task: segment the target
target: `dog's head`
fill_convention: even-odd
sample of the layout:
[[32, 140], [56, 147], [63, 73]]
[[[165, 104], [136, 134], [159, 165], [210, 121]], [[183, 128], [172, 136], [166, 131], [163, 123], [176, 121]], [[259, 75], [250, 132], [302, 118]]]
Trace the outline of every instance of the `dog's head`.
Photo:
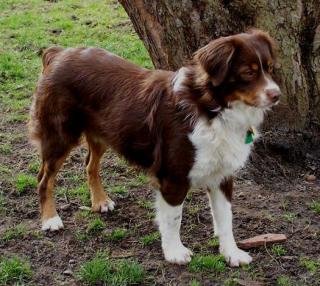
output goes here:
[[279, 102], [281, 93], [279, 87], [272, 78], [273, 69], [276, 59], [276, 55], [274, 42], [268, 34], [259, 30], [251, 30], [249, 32], [232, 36], [220, 38], [211, 42], [207, 45], [196, 52], [194, 59], [197, 66], [198, 64], [206, 74], [208, 79], [214, 90], [222, 98], [225, 103], [240, 100], [248, 105], [260, 108], [267, 108]]

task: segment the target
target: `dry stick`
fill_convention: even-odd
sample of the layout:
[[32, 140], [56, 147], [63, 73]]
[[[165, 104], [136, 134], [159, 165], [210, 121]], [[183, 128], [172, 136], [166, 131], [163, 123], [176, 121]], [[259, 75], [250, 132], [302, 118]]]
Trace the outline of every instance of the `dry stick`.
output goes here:
[[265, 239], [264, 244], [264, 246], [267, 253], [271, 258], [273, 260], [285, 271], [287, 270], [285, 269], [284, 269], [282, 265], [275, 257], [271, 255], [267, 248], [266, 241]]

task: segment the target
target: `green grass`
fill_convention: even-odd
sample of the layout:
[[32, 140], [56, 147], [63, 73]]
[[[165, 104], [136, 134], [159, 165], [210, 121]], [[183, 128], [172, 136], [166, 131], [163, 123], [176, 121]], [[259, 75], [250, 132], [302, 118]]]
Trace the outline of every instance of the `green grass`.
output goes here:
[[283, 215], [284, 219], [292, 223], [293, 223], [297, 216], [295, 213], [287, 212], [289, 213], [287, 213]]
[[114, 286], [123, 286], [142, 283], [144, 276], [144, 271], [141, 265], [135, 261], [126, 259], [116, 260], [110, 260], [106, 255], [98, 253], [94, 258], [84, 263], [81, 267], [77, 275], [80, 281], [84, 282], [87, 285], [95, 285], [100, 284]]
[[10, 258], [4, 257], [0, 258], [0, 285], [24, 285], [24, 283], [29, 281], [31, 279], [32, 275], [32, 271], [29, 262], [26, 261], [16, 256]]
[[275, 255], [279, 257], [282, 256], [286, 255], [287, 251], [286, 250], [283, 246], [274, 244], [273, 246], [272, 244], [271, 251], [271, 252]]
[[212, 247], [218, 247], [219, 245], [219, 241], [218, 237], [215, 237], [213, 238], [208, 241], [208, 245]]
[[1, 143], [0, 148], [0, 154], [7, 155], [11, 154], [12, 152], [12, 147], [10, 143]]
[[310, 259], [306, 257], [304, 257], [300, 259], [300, 265], [307, 269], [311, 274], [313, 274], [317, 273], [320, 269], [320, 259], [319, 261]]
[[35, 189], [37, 185], [37, 181], [35, 177], [25, 174], [18, 174], [16, 178], [16, 188], [18, 193], [21, 194], [22, 194], [29, 190], [33, 190]]
[[151, 244], [160, 239], [160, 234], [157, 230], [157, 232], [154, 232], [141, 238], [140, 242], [141, 242], [143, 246], [147, 246]]
[[309, 204], [309, 206], [316, 214], [320, 214], [320, 202], [316, 201], [311, 201], [313, 202]]
[[201, 255], [197, 255], [192, 258], [192, 259], [189, 265], [189, 270], [192, 272], [198, 272], [207, 271], [219, 273], [220, 272], [224, 272], [226, 267], [225, 261], [222, 255], [207, 255], [203, 256]]
[[3, 213], [7, 212], [6, 211], [6, 199], [2, 192], [0, 192], [0, 214]]
[[126, 187], [127, 186], [115, 186], [111, 187], [107, 190], [110, 191], [112, 193], [123, 195], [128, 193], [128, 191]]
[[31, 161], [28, 166], [28, 169], [31, 173], [36, 174], [37, 174], [40, 168], [40, 164], [39, 161]]
[[86, 229], [87, 234], [91, 235], [95, 235], [99, 233], [103, 230], [105, 229], [105, 223], [99, 218], [97, 218], [89, 222], [88, 226], [87, 227], [87, 231]]
[[111, 232], [111, 234], [107, 235], [106, 238], [108, 241], [117, 241], [122, 239], [126, 237], [128, 233], [127, 234], [127, 230], [123, 229], [116, 229]]
[[19, 239], [24, 237], [26, 235], [27, 231], [27, 230], [26, 226], [22, 224], [19, 224], [15, 226], [6, 230], [4, 233], [2, 237], [2, 240], [7, 242], [8, 241], [15, 239]]
[[153, 204], [152, 202], [145, 199], [139, 199], [137, 202], [139, 206], [147, 210], [152, 210], [153, 208]]
[[290, 278], [287, 276], [281, 276], [277, 278], [277, 286], [289, 286], [293, 285]]
[[196, 281], [198, 280], [193, 279], [192, 281], [191, 279], [190, 286], [201, 286], [200, 282]]

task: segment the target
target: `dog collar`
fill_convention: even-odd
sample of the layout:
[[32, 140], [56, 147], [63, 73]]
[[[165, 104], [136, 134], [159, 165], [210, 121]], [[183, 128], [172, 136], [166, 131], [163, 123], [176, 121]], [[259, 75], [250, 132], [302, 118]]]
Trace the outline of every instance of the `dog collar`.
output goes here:
[[253, 143], [255, 135], [256, 135], [256, 133], [254, 129], [255, 128], [251, 126], [247, 131], [246, 134], [245, 140], [245, 144], [249, 144]]

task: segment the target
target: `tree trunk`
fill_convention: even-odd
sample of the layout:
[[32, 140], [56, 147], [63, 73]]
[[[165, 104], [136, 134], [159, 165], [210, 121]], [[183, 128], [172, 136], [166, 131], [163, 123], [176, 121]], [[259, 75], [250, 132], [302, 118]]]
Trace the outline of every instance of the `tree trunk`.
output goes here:
[[148, 0], [119, 0], [131, 19], [135, 29], [147, 48], [156, 68], [176, 70], [192, 57], [193, 52], [217, 37], [243, 32], [250, 27], [257, 27], [269, 32], [277, 41], [279, 48], [279, 65], [276, 71], [276, 78], [281, 87], [284, 94], [284, 100], [272, 117], [272, 122], [287, 128], [299, 130], [312, 126], [320, 126], [320, 0], [274, 0], [270, 1], [262, 0], [183, 0], [179, 1], [169, 0], [154, 1]]

